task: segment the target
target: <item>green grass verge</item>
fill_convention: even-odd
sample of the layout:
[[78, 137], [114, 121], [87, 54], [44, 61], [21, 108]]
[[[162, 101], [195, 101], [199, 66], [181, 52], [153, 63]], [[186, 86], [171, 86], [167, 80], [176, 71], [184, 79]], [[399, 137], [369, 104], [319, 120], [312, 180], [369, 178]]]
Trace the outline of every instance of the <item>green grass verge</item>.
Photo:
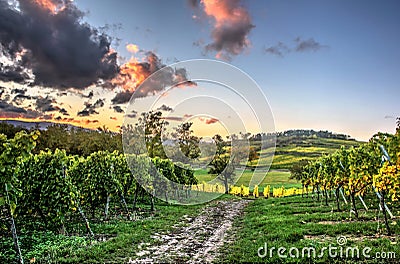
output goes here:
[[[378, 214], [376, 198], [372, 196], [365, 200], [369, 207], [369, 211], [363, 210], [359, 201], [360, 219], [350, 218], [348, 206], [342, 205], [346, 211], [340, 212], [335, 211], [335, 202], [330, 201], [330, 206], [325, 206], [322, 201], [318, 202], [310, 197], [302, 199], [300, 195], [296, 197], [257, 199], [246, 208], [244, 215], [235, 221], [232, 233], [236, 233], [234, 243], [223, 246], [220, 262], [230, 263], [245, 262], [280, 263], [359, 263], [363, 262], [370, 263], [397, 263], [400, 259], [399, 239], [400, 228], [395, 219], [390, 221], [392, 230], [396, 235], [389, 237], [385, 236], [385, 230], [383, 230], [382, 213]], [[305, 258], [301, 258], [301, 250], [306, 247], [314, 247], [318, 256], [323, 247], [337, 246], [337, 236], [343, 236], [347, 237], [347, 242], [343, 247], [345, 251], [347, 247], [358, 247], [362, 258], [362, 248], [371, 247], [370, 255], [374, 257], [376, 252], [395, 252], [397, 259], [385, 259], [368, 258], [355, 259], [350, 252], [347, 259], [331, 258], [327, 252], [320, 258], [307, 258], [307, 250]], [[284, 247], [288, 250], [293, 246], [300, 250], [300, 258], [290, 258], [287, 250], [284, 254], [289, 258], [280, 258], [276, 250], [280, 247]], [[264, 247], [267, 243], [267, 257], [259, 257], [258, 252], [260, 247]], [[394, 208], [391, 204], [392, 209], [399, 221], [399, 203]], [[271, 258], [269, 252], [272, 247], [275, 247]], [[376, 220], [379, 215], [379, 224]], [[261, 254], [265, 253], [262, 248]], [[291, 253], [296, 254], [295, 250]]]

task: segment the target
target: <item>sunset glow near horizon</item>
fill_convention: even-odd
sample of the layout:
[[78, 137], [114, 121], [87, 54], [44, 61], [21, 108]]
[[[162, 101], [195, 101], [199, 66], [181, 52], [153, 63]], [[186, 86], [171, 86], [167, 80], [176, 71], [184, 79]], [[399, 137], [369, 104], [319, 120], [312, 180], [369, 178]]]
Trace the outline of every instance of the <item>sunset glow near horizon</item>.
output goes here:
[[[118, 132], [124, 121], [124, 116], [130, 97], [146, 78], [164, 66], [179, 61], [194, 59], [213, 59], [228, 62], [248, 74], [259, 86], [270, 104], [274, 118], [276, 131], [295, 129], [327, 130], [348, 135], [359, 140], [367, 140], [378, 131], [395, 133], [396, 117], [400, 116], [398, 100], [400, 96], [400, 52], [397, 47], [400, 42], [400, 3], [396, 1], [316, 1], [312, 0], [296, 1], [194, 0], [170, 1], [94, 1], [44, 0], [12, 1], [0, 0], [0, 16], [5, 18], [0, 23], [0, 120], [47, 121], [70, 124], [90, 128], [105, 127]], [[176, 107], [189, 98], [201, 95], [207, 84], [191, 82], [191, 72], [175, 68], [170, 76], [166, 76], [165, 82], [182, 81], [183, 85], [161, 98], [154, 108], [160, 110], [175, 125], [185, 120], [194, 122], [193, 131], [200, 136], [211, 136], [224, 131], [224, 125], [215, 116], [193, 116], [187, 105], [184, 112]], [[244, 108], [229, 94], [216, 92], [216, 97], [229, 101], [249, 122], [250, 116], [242, 113]], [[193, 113], [202, 107], [218, 111], [217, 105], [203, 103], [193, 107]], [[145, 100], [155, 92], [149, 88], [136, 100]], [[259, 133], [256, 123], [246, 128], [247, 132]]]

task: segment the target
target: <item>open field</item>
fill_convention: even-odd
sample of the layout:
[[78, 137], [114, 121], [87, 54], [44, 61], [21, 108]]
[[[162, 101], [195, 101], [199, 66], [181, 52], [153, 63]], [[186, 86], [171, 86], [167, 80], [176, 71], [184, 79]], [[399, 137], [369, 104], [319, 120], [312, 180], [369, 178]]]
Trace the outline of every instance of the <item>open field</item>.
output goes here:
[[[259, 186], [261, 192], [265, 186], [270, 185], [271, 188], [276, 187], [276, 188], [284, 186], [286, 188], [297, 187], [301, 187], [300, 183], [293, 179], [289, 179], [290, 175], [290, 172], [286, 170], [270, 170], [269, 172], [265, 172], [261, 171], [256, 173], [261, 175], [264, 179]], [[248, 186], [252, 177], [254, 172], [250, 170], [245, 170], [241, 176], [236, 183], [235, 186], [242, 186], [240, 185]], [[197, 170], [195, 174], [200, 183], [204, 181], [207, 182], [213, 180], [216, 176], [212, 174], [208, 174], [206, 170]], [[217, 182], [222, 185], [222, 180]]]

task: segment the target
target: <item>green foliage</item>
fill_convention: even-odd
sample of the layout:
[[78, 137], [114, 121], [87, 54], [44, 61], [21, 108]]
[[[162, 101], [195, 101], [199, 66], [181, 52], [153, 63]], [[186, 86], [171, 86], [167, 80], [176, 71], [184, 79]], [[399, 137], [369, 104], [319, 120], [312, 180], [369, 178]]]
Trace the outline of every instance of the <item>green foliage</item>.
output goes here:
[[74, 255], [76, 251], [86, 247], [90, 246], [90, 242], [87, 238], [83, 237], [72, 236], [70, 237], [62, 235], [56, 235], [50, 232], [46, 232], [44, 236], [38, 237], [33, 237], [35, 242], [32, 245], [32, 249], [25, 254], [25, 259], [34, 261], [36, 263], [56, 263], [56, 260], [59, 259], [67, 258], [72, 255]]
[[25, 130], [24, 128], [20, 127], [17, 126], [17, 127], [11, 124], [9, 124], [3, 121], [3, 122], [0, 123], [0, 134], [2, 134], [6, 136], [8, 138], [12, 138], [19, 132]]
[[75, 157], [68, 171], [73, 183], [79, 194], [79, 200], [81, 205], [89, 205], [93, 212], [98, 207], [106, 204], [107, 198], [109, 196], [122, 196], [125, 190], [127, 194], [133, 183], [132, 176], [124, 159], [124, 156], [115, 151], [111, 153], [107, 151], [99, 151], [92, 154], [85, 158], [81, 157]]
[[32, 154], [21, 160], [18, 164], [16, 171], [19, 181], [19, 186], [21, 193], [17, 208], [18, 214], [27, 215], [31, 214], [35, 212], [39, 214], [45, 224], [50, 224], [55, 227], [61, 226], [65, 223], [66, 215], [70, 212], [75, 211], [77, 206], [75, 203], [77, 195], [71, 181], [64, 171], [68, 165], [70, 160], [64, 150], [56, 150], [54, 153], [50, 151], [41, 153], [37, 155]]
[[121, 134], [112, 132], [105, 128], [99, 128], [98, 131], [79, 128], [70, 128], [66, 125], [60, 124], [53, 124], [43, 131], [38, 139], [38, 144], [35, 153], [39, 153], [42, 150], [49, 149], [53, 151], [57, 149], [64, 149], [69, 154], [74, 155], [87, 156], [98, 151], [113, 151], [115, 150], [122, 151]]
[[39, 132], [32, 132], [28, 134], [24, 131], [20, 131], [11, 139], [7, 139], [4, 135], [0, 135], [0, 148], [1, 152], [0, 157], [0, 173], [3, 177], [0, 177], [0, 196], [6, 197], [6, 189], [8, 190], [10, 199], [10, 206], [15, 207], [17, 199], [21, 192], [19, 188], [19, 180], [15, 171], [16, 166], [19, 161], [30, 154], [30, 153], [37, 143], [35, 142], [39, 135]]
[[199, 138], [193, 135], [193, 131], [190, 127], [194, 124], [191, 122], [187, 122], [179, 125], [176, 129], [176, 133], [174, 133], [174, 137], [177, 138], [179, 143], [180, 149], [182, 153], [185, 157], [193, 159], [194, 158], [198, 158], [200, 155], [200, 149], [198, 145], [199, 143]]

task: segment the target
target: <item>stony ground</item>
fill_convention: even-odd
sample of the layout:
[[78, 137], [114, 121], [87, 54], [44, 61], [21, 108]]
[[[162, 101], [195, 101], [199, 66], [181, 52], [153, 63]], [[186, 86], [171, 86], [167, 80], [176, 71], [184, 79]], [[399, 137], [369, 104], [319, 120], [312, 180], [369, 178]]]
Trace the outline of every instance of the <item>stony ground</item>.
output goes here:
[[210, 263], [218, 257], [218, 249], [225, 243], [229, 243], [233, 237], [229, 237], [227, 232], [231, 229], [234, 219], [242, 213], [244, 208], [250, 201], [248, 200], [231, 200], [227, 201], [217, 201], [206, 206], [199, 215], [194, 218], [188, 216], [184, 216], [179, 223], [175, 225], [170, 233], [161, 234], [155, 233], [152, 237], [155, 241], [153, 245], [143, 243], [138, 245], [138, 250], [135, 258], [130, 258], [129, 263], [147, 263], [168, 262], [175, 263], [179, 262], [192, 263]]

